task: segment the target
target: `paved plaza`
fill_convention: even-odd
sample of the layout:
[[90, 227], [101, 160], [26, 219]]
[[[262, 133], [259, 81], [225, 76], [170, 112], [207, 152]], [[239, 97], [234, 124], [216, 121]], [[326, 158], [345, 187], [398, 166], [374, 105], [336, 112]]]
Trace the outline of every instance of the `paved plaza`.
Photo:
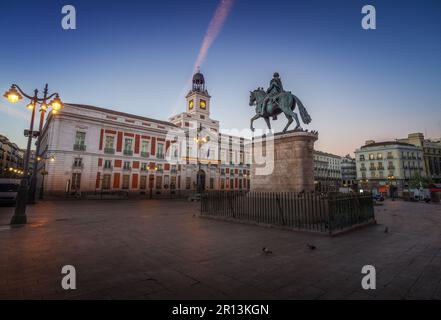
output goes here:
[[[37, 299], [279, 299], [441, 299], [441, 205], [387, 200], [384, 205], [375, 207], [378, 224], [335, 237], [282, 230], [214, 220], [198, 217], [199, 204], [180, 200], [110, 200], [62, 201], [43, 201], [28, 208], [29, 225], [12, 229], [7, 225], [14, 209], [0, 206], [0, 298]], [[377, 272], [377, 289], [366, 291], [361, 288], [361, 270], [364, 265], [374, 265]], [[77, 289], [65, 291], [61, 286], [61, 270], [63, 265], [73, 265], [76, 269]], [[274, 252], [266, 256], [261, 250], [264, 245]], [[309, 249], [307, 244], [315, 244], [316, 250]]]

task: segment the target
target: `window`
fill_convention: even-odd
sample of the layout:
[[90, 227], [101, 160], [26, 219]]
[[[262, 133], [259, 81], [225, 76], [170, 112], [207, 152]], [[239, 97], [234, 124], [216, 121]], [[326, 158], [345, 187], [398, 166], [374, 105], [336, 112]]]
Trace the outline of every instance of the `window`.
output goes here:
[[140, 188], [141, 190], [145, 190], [146, 188], [147, 178], [148, 177], [144, 175], [140, 177]]
[[123, 175], [122, 188], [123, 189], [129, 189], [130, 176], [128, 175]]
[[124, 161], [123, 169], [127, 170], [131, 169], [130, 164], [130, 162], [128, 161]]
[[149, 155], [150, 145], [149, 141], [144, 141], [146, 140], [142, 141], [141, 150], [141, 156], [146, 157], [150, 156]]
[[81, 173], [72, 173], [71, 188], [74, 190], [78, 190], [80, 189], [81, 181]]
[[78, 131], [76, 132], [75, 141], [75, 145], [77, 145], [81, 146], [85, 145], [85, 138], [86, 134], [87, 133]]
[[164, 187], [167, 188], [169, 187], [170, 181], [169, 176], [167, 175], [165, 176], [164, 177]]
[[176, 176], [172, 176], [171, 179], [170, 185], [170, 189], [176, 189]]
[[221, 189], [223, 190], [225, 187], [225, 179], [222, 178], [221, 181]]
[[394, 158], [393, 157], [392, 152], [388, 152], [387, 154], [387, 158], [390, 159]]
[[374, 160], [374, 154], [369, 154], [369, 160]]
[[242, 179], [239, 179], [239, 189], [242, 189]]
[[133, 148], [132, 150], [133, 144], [133, 139], [130, 138], [126, 138], [124, 144], [124, 149], [123, 153], [126, 155], [133, 155]]
[[81, 168], [82, 166], [82, 158], [75, 158], [74, 161], [73, 166], [76, 168]]
[[106, 190], [110, 189], [111, 177], [111, 175], [109, 174], [104, 174], [103, 176], [102, 185], [102, 189]]
[[210, 189], [214, 189], [214, 178], [210, 178]]
[[104, 168], [109, 169], [113, 166], [110, 164], [112, 164], [111, 160], [105, 160], [104, 163]]
[[186, 177], [186, 189], [190, 189], [191, 187], [191, 177]]
[[234, 187], [234, 179], [230, 179], [230, 189], [233, 189]]
[[141, 170], [143, 171], [147, 171], [147, 163], [141, 163]]
[[157, 158], [162, 158], [160, 159], [164, 158], [164, 152], [163, 154], [164, 145], [160, 143], [158, 143], [157, 148]]
[[162, 187], [162, 176], [157, 176], [156, 179], [156, 189], [161, 189]]
[[84, 132], [77, 131], [75, 137], [75, 143], [73, 148], [77, 151], [86, 151], [85, 140], [86, 133]]
[[114, 147], [114, 136], [106, 136], [105, 141], [105, 149], [113, 149]]

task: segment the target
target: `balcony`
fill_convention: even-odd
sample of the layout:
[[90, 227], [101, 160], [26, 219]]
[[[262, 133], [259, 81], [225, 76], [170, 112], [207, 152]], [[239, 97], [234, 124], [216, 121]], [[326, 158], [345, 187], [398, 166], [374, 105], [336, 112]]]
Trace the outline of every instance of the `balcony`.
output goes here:
[[395, 158], [391, 155], [389, 155], [388, 154], [387, 159], [393, 159]]
[[123, 150], [123, 154], [129, 156], [133, 156], [133, 150]]
[[362, 171], [366, 171], [367, 168], [365, 167], [361, 167], [360, 170]]
[[386, 168], [389, 170], [395, 170], [395, 166], [394, 165], [390, 165]]
[[157, 153], [156, 156], [157, 159], [164, 159], [164, 154]]
[[125, 166], [124, 168], [123, 166], [123, 171], [130, 171], [133, 169], [131, 167]]
[[171, 174], [177, 174], [177, 169], [171, 169]]
[[112, 170], [113, 168], [113, 166], [109, 165], [105, 166], [104, 165], [103, 170]]
[[104, 148], [104, 153], [109, 154], [113, 154], [115, 153], [115, 149], [113, 148], [106, 148], [108, 147]]
[[375, 171], [377, 169], [374, 167], [370, 167], [369, 170], [371, 171]]
[[384, 167], [382, 166], [380, 166], [376, 169], [380, 170], [384, 170]]
[[86, 145], [82, 144], [74, 144], [73, 149], [75, 151], [86, 151]]
[[82, 169], [84, 167], [83, 163], [73, 163], [72, 168], [75, 169]]
[[141, 157], [147, 158], [150, 157], [150, 153], [148, 152], [142, 152], [140, 153]]

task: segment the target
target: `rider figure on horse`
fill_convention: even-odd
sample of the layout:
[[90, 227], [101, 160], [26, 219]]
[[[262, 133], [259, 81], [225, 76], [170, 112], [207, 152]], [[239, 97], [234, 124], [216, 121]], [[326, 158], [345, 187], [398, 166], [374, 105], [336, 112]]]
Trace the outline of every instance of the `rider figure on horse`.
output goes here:
[[[274, 109], [276, 102], [276, 98], [280, 93], [284, 92], [282, 83], [278, 73], [276, 71], [273, 76], [273, 78], [270, 82], [270, 86], [266, 92], [267, 94], [262, 103], [262, 107], [261, 112], [263, 115], [266, 110], [267, 105], [270, 99]], [[273, 116], [273, 120], [277, 120], [277, 116]]]

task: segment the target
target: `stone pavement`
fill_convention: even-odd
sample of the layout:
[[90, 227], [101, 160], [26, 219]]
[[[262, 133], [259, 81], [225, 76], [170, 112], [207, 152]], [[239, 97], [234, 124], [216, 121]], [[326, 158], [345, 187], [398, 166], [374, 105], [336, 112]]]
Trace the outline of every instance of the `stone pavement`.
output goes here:
[[[384, 205], [376, 207], [376, 214], [379, 224], [335, 237], [267, 228], [201, 218], [197, 216], [199, 204], [178, 200], [97, 200], [73, 201], [44, 201], [28, 208], [29, 225], [12, 229], [7, 225], [14, 208], [0, 207], [0, 299], [14, 298], [29, 299], [250, 299], [441, 299], [441, 205], [387, 200]], [[375, 265], [377, 273], [377, 290], [364, 291], [361, 287], [361, 268], [366, 264]], [[75, 265], [77, 276], [77, 289], [66, 291], [61, 288], [61, 268], [65, 265]], [[265, 255], [260, 251], [263, 246], [271, 248], [273, 255]], [[307, 248], [308, 242], [318, 248], [313, 251]], [[384, 233], [385, 225], [390, 230]]]

